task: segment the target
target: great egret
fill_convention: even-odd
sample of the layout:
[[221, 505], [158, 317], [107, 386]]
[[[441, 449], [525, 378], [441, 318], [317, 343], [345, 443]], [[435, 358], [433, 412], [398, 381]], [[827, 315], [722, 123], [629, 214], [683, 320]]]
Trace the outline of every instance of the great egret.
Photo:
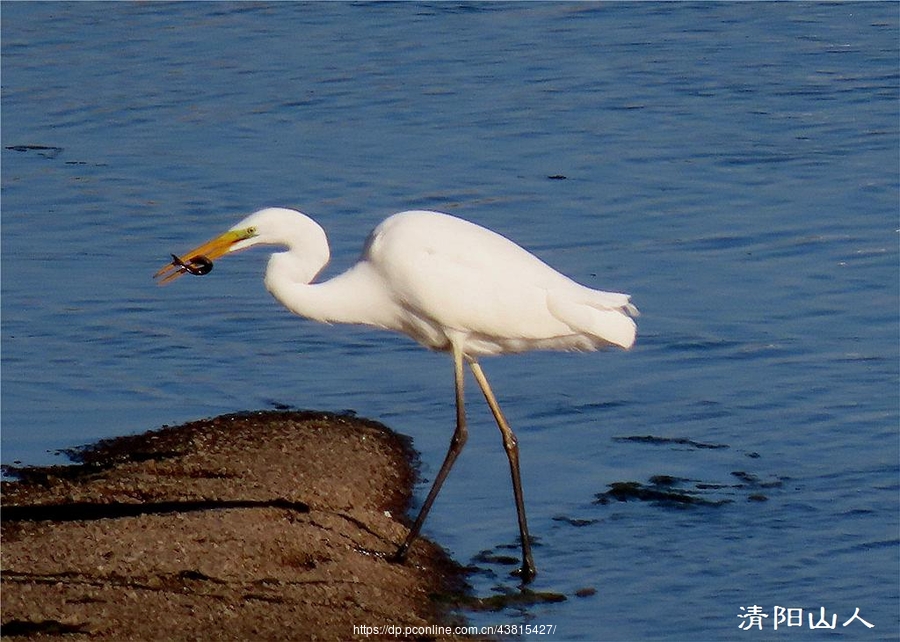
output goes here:
[[187, 272], [200, 276], [209, 272], [218, 257], [258, 245], [283, 246], [287, 251], [271, 254], [264, 280], [268, 291], [291, 312], [320, 322], [360, 324], [401, 332], [431, 350], [449, 352], [453, 358], [455, 378], [456, 427], [446, 456], [414, 523], [394, 557], [403, 561], [468, 436], [464, 406], [464, 362], [468, 363], [500, 429], [510, 466], [522, 548], [521, 578], [528, 582], [535, 574], [521, 485], [517, 439], [504, 417], [477, 359], [481, 356], [539, 350], [591, 351], [607, 346], [632, 347], [637, 329], [632, 317], [638, 314], [628, 295], [590, 289], [561, 274], [518, 245], [491, 230], [450, 215], [429, 211], [406, 211], [388, 217], [370, 233], [358, 262], [344, 273], [322, 283], [311, 283], [329, 261], [330, 253], [325, 232], [315, 221], [294, 209], [270, 208], [255, 212], [223, 234], [186, 254], [186, 261], [176, 257], [155, 275], [164, 284]]

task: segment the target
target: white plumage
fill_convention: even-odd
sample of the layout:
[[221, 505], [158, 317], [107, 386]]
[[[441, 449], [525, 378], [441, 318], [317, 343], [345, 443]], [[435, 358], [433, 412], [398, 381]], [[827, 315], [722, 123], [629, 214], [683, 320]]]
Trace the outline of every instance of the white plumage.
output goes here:
[[257, 212], [231, 229], [256, 228], [256, 235], [236, 245], [235, 251], [263, 243], [288, 246], [288, 252], [273, 255], [266, 274], [266, 288], [286, 307], [298, 315], [325, 322], [365, 324], [402, 332], [430, 349], [447, 350], [457, 340], [465, 356], [477, 356], [542, 349], [565, 350], [591, 350], [610, 345], [630, 348], [635, 338], [635, 322], [629, 317], [636, 312], [627, 295], [592, 290], [569, 279], [505, 237], [483, 227], [446, 214], [427, 211], [409, 211], [392, 215], [375, 228], [366, 241], [360, 261], [345, 273], [321, 284], [308, 285], [329, 261], [329, 251], [324, 233], [314, 221], [291, 210], [271, 208]]
[[312, 282], [331, 259], [327, 238], [320, 225], [300, 212], [281, 208], [267, 208], [250, 215], [226, 233], [188, 253], [188, 262], [177, 259], [157, 273], [164, 283], [190, 270], [192, 261], [205, 257], [206, 263], [225, 254], [264, 244], [287, 248], [271, 256], [265, 276], [266, 287], [277, 300], [294, 313], [320, 322], [362, 324], [404, 333], [429, 349], [451, 352], [454, 359], [456, 379], [457, 426], [451, 448], [414, 525], [396, 557], [403, 559], [467, 436], [463, 403], [463, 362], [468, 362], [499, 424], [510, 461], [523, 547], [522, 577], [527, 580], [534, 575], [519, 477], [516, 441], [476, 360], [479, 356], [539, 350], [567, 350], [590, 351], [609, 346], [629, 349], [635, 341], [637, 311], [626, 294], [595, 290], [575, 282], [500, 234], [456, 217], [432, 211], [406, 211], [388, 217], [370, 233], [358, 262], [344, 273], [321, 283]]

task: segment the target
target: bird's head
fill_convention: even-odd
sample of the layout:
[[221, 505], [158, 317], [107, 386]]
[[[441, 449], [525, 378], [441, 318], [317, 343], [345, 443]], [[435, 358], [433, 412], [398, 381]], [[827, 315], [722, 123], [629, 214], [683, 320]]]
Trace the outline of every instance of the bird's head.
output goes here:
[[322, 227], [298, 211], [282, 208], [266, 208], [253, 213], [222, 234], [180, 256], [172, 255], [174, 260], [157, 272], [153, 277], [160, 279], [158, 284], [165, 284], [188, 272], [197, 275], [207, 274], [212, 269], [213, 261], [227, 254], [247, 249], [256, 245], [279, 245], [298, 250], [301, 246], [320, 247], [324, 241], [327, 262], [327, 242]]

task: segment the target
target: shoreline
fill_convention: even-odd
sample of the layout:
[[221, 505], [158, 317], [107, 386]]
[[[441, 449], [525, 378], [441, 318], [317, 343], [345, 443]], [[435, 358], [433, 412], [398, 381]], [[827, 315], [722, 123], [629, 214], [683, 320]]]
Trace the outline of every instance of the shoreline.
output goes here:
[[394, 627], [398, 634], [407, 627], [439, 627], [463, 623], [449, 608], [466, 593], [464, 570], [424, 537], [416, 541], [404, 565], [386, 561], [406, 535], [406, 514], [415, 480], [415, 454], [408, 441], [377, 422], [328, 412], [263, 411], [228, 415], [101, 442], [69, 453], [74, 465], [6, 468], [20, 481], [2, 482], [2, 636], [26, 639], [110, 640], [137, 639], [197, 640], [294, 639], [343, 640], [363, 636], [362, 627]]

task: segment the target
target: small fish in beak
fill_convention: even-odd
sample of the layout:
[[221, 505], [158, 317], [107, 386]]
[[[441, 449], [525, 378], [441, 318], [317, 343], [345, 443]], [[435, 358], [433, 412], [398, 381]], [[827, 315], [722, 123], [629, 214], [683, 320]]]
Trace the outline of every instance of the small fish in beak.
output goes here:
[[154, 276], [160, 285], [168, 283], [184, 274], [189, 273], [196, 276], [202, 276], [207, 274], [213, 269], [213, 261], [230, 252], [241, 248], [241, 244], [256, 235], [256, 229], [251, 227], [246, 229], [230, 230], [194, 249], [184, 254], [190, 259], [183, 259], [172, 253], [172, 261], [163, 266]]
[[206, 257], [201, 255], [193, 257], [187, 261], [185, 261], [172, 253], [172, 265], [179, 268], [182, 272], [186, 271], [195, 276], [202, 276], [208, 274], [213, 268], [213, 262]]

